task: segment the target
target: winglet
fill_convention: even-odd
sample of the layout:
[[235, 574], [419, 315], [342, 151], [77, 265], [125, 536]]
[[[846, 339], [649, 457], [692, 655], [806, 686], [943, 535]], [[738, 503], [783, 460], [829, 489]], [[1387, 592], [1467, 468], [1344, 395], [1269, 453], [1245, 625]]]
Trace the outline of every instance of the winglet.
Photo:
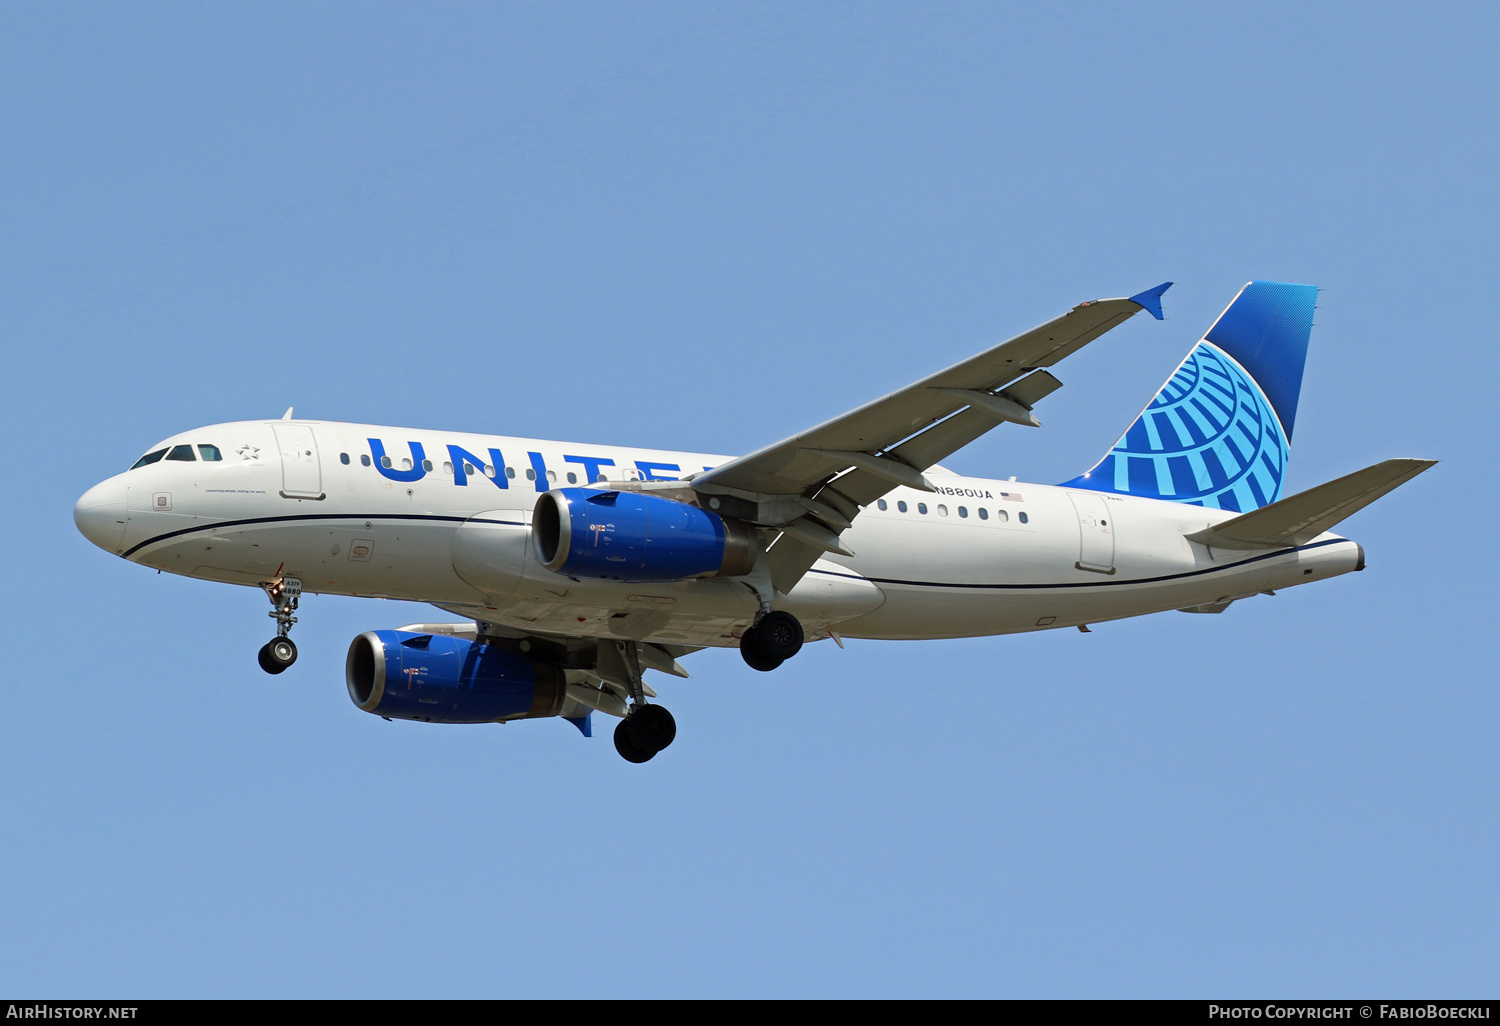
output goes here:
[[1161, 303], [1161, 295], [1175, 283], [1168, 281], [1154, 288], [1129, 297], [1129, 301], [1133, 302], [1149, 312], [1158, 320], [1164, 319]]

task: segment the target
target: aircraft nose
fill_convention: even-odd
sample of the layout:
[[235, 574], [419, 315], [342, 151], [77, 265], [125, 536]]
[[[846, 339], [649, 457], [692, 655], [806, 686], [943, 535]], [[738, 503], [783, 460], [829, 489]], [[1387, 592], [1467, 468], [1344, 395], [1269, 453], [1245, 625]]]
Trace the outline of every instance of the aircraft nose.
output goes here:
[[75, 504], [74, 519], [79, 530], [91, 542], [108, 551], [118, 553], [122, 550], [126, 523], [127, 491], [125, 483], [118, 478], [111, 478], [90, 488]]

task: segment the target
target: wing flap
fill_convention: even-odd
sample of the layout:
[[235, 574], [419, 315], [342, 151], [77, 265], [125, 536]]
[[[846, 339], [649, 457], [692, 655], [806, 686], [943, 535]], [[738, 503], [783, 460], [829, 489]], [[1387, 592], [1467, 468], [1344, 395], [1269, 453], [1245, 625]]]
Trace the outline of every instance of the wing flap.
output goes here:
[[1040, 400], [1062, 386], [1061, 382], [1047, 371], [1038, 370], [1006, 388], [1001, 394], [1029, 410]]
[[1417, 459], [1390, 459], [1186, 536], [1191, 540], [1217, 548], [1241, 550], [1272, 548], [1307, 543], [1361, 509], [1433, 466], [1438, 461]]

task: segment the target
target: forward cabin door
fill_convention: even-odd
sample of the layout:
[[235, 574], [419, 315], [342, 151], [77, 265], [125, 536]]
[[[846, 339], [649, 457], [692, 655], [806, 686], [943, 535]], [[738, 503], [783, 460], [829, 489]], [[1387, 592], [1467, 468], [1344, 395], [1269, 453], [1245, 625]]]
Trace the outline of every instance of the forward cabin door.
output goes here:
[[306, 425], [279, 422], [272, 425], [281, 456], [283, 476], [282, 497], [303, 499], [321, 499], [325, 496], [321, 486], [321, 474], [318, 450], [312, 429]]
[[1075, 566], [1079, 569], [1108, 574], [1115, 574], [1114, 558], [1115, 552], [1113, 517], [1106, 502], [1100, 494], [1091, 492], [1069, 492], [1068, 495], [1075, 509], [1078, 518], [1080, 534], [1080, 554]]

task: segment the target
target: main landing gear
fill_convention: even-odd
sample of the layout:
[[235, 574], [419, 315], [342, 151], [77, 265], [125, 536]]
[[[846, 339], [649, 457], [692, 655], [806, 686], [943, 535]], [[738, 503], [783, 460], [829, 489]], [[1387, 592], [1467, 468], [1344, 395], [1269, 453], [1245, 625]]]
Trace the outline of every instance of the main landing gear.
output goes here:
[[643, 688], [638, 645], [633, 641], [615, 641], [601, 645], [601, 663], [606, 652], [617, 656], [620, 664], [612, 669], [625, 679], [631, 702], [626, 717], [620, 721], [614, 732], [614, 743], [620, 755], [631, 763], [644, 763], [669, 746], [676, 737], [675, 718], [661, 705], [647, 705]]
[[675, 738], [676, 728], [674, 717], [662, 705], [634, 705], [625, 719], [620, 721], [614, 732], [614, 743], [620, 755], [628, 761], [634, 763], [643, 763], [653, 758], [655, 754], [669, 746]]
[[794, 615], [784, 611], [770, 611], [762, 614], [753, 626], [741, 635], [740, 652], [746, 663], [755, 670], [766, 672], [776, 669], [786, 660], [795, 656], [803, 645], [804, 633], [801, 624]]
[[297, 648], [288, 636], [291, 626], [298, 620], [292, 613], [297, 609], [302, 588], [299, 578], [284, 577], [262, 587], [274, 608], [268, 615], [277, 620], [277, 636], [259, 650], [258, 663], [264, 671], [270, 674], [279, 674], [291, 666], [297, 658]]
[[[625, 718], [620, 721], [614, 732], [614, 742], [618, 753], [630, 763], [644, 763], [671, 744], [677, 734], [673, 716], [661, 705], [647, 705], [642, 684], [638, 645], [631, 640], [600, 644], [600, 668], [610, 664], [611, 680], [626, 680], [631, 703]], [[804, 642], [804, 632], [799, 620], [789, 612], [764, 609], [753, 625], [742, 634], [740, 648], [742, 656], [752, 668], [762, 671], [773, 670], [798, 653]]]

